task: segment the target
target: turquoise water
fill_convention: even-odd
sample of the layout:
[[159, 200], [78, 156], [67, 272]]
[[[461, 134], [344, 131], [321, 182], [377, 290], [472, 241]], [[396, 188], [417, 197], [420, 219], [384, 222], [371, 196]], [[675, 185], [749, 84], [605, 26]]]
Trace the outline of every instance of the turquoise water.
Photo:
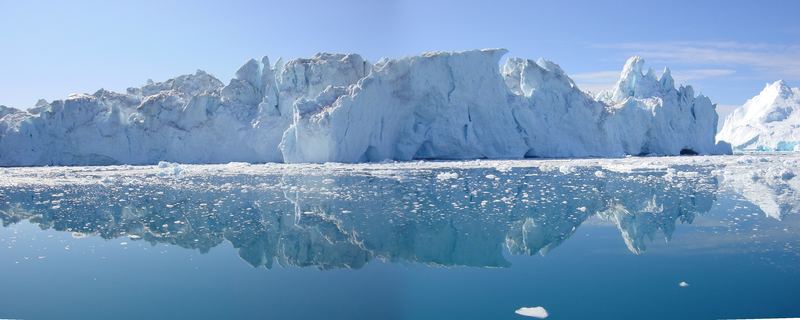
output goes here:
[[137, 167], [54, 169], [3, 172], [10, 183], [0, 186], [0, 318], [39, 319], [233, 319], [525, 319], [514, 311], [522, 307], [544, 306], [552, 319], [700, 319], [800, 317], [800, 220], [794, 199], [772, 195], [793, 195], [794, 176], [788, 174], [754, 189], [758, 179], [747, 177], [745, 185], [734, 184], [743, 173], [712, 164], [618, 169], [592, 166], [565, 167], [381, 168], [373, 170], [327, 170], [323, 167], [294, 168], [290, 171], [192, 166], [141, 169]]

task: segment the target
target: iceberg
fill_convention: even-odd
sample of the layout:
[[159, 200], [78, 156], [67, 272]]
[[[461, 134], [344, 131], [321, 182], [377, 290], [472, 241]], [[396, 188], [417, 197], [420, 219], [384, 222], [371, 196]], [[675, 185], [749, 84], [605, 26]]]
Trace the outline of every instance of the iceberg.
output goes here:
[[773, 152], [800, 151], [800, 88], [791, 88], [782, 79], [771, 84], [767, 84], [760, 93], [735, 110], [726, 118], [722, 128], [717, 136], [717, 140], [730, 143], [736, 151], [761, 152]]
[[551, 61], [510, 58], [500, 65], [505, 49], [486, 49], [460, 52], [433, 52], [397, 59], [383, 59], [373, 64], [356, 54], [321, 53], [307, 59], [270, 62], [268, 57], [244, 63], [227, 85], [202, 70], [162, 82], [148, 81], [144, 86], [117, 93], [102, 89], [92, 94], [77, 94], [51, 102], [40, 100], [33, 108], [22, 110], [0, 106], [0, 162], [1, 166], [155, 164], [161, 161], [182, 163], [275, 162], [302, 163], [343, 162], [347, 163], [421, 159], [515, 159], [529, 157], [616, 157], [628, 155], [730, 154], [725, 143], [715, 144], [716, 113], [714, 104], [705, 96], [695, 94], [691, 86], [676, 87], [668, 69], [658, 78], [652, 70], [643, 72], [644, 60], [638, 57], [629, 58], [615, 87], [595, 98], [581, 91], [559, 66]]
[[547, 318], [549, 315], [545, 308], [543, 307], [538, 306], [536, 307], [523, 307], [516, 310], [515, 311], [516, 314], [528, 317], [532, 317], [542, 319]]

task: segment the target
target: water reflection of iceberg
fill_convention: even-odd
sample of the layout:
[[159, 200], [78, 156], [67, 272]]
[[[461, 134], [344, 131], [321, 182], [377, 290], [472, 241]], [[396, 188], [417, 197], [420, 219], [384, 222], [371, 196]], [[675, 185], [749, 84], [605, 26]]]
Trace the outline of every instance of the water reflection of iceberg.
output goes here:
[[323, 166], [293, 170], [230, 169], [224, 166], [190, 167], [180, 170], [151, 167], [118, 168], [111, 174], [98, 169], [38, 172], [35, 179], [23, 179], [32, 175], [23, 170], [11, 174], [15, 184], [0, 185], [0, 217], [5, 225], [28, 219], [44, 228], [95, 235], [108, 239], [132, 235], [150, 243], [167, 243], [204, 252], [228, 240], [249, 264], [271, 268], [275, 262], [285, 266], [312, 266], [320, 268], [358, 268], [372, 260], [447, 265], [502, 267], [509, 264], [502, 253], [529, 255], [546, 253], [565, 241], [591, 216], [597, 215], [617, 225], [630, 252], [639, 254], [645, 250], [647, 242], [661, 235], [670, 239], [678, 222], [691, 223], [696, 215], [711, 210], [718, 188], [717, 177], [723, 176], [726, 183], [736, 181], [719, 172], [719, 166], [670, 167], [666, 170], [623, 170], [593, 164], [584, 166], [572, 166], [441, 168], [366, 170], [322, 170]]
[[800, 179], [795, 171], [800, 169], [800, 161], [793, 157], [780, 158], [775, 162], [766, 157], [741, 157], [726, 167], [721, 173], [723, 186], [741, 195], [747, 200], [758, 206], [766, 215], [772, 218], [779, 219], [787, 215], [800, 213]]

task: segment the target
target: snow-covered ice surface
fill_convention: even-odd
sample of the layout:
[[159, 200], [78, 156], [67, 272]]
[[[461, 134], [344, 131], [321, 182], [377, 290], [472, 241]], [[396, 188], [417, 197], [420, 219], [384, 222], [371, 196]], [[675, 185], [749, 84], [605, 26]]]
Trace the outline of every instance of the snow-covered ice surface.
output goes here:
[[717, 136], [717, 140], [729, 142], [736, 151], [767, 152], [785, 152], [800, 151], [800, 88], [790, 88], [786, 82], [781, 80], [768, 85], [756, 96], [749, 100], [742, 106], [737, 109], [726, 118], [722, 128]]
[[705, 96], [695, 94], [690, 86], [676, 88], [668, 69], [658, 78], [651, 69], [645, 72], [642, 59], [634, 56], [626, 62], [618, 82], [611, 90], [594, 98], [582, 92], [557, 64], [544, 60], [509, 59], [500, 67], [504, 49], [489, 49], [460, 52], [435, 52], [399, 59], [384, 59], [373, 64], [356, 54], [318, 54], [311, 58], [270, 63], [268, 58], [246, 62], [227, 85], [202, 71], [118, 93], [101, 89], [93, 94], [77, 94], [52, 102], [40, 101], [32, 109], [20, 110], [0, 106], [0, 166], [62, 165], [155, 164], [161, 161], [188, 163], [267, 162], [376, 162], [386, 160], [551, 157], [614, 157], [645, 154], [674, 155], [683, 153], [714, 154], [731, 152], [726, 145], [716, 145], [714, 139], [717, 117], [714, 104]]

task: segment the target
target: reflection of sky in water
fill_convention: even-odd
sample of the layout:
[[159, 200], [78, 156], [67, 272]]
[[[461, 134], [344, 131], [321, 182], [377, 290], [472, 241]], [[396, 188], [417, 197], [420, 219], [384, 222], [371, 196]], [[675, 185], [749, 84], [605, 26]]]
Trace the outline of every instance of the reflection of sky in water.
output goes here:
[[500, 164], [491, 166], [399, 168], [388, 165], [356, 170], [309, 166], [293, 170], [262, 170], [255, 166], [183, 166], [6, 170], [9, 183], [0, 185], [0, 273], [4, 289], [0, 295], [0, 318], [216, 317], [445, 318], [514, 318], [518, 307], [543, 305], [554, 318], [620, 317], [625, 318], [674, 318], [783, 317], [800, 315], [800, 288], [797, 179], [785, 175], [787, 161], [779, 158], [761, 165], [739, 160], [738, 165], [672, 164], [665, 167], [600, 165], [572, 166], [544, 161], [536, 168]]

